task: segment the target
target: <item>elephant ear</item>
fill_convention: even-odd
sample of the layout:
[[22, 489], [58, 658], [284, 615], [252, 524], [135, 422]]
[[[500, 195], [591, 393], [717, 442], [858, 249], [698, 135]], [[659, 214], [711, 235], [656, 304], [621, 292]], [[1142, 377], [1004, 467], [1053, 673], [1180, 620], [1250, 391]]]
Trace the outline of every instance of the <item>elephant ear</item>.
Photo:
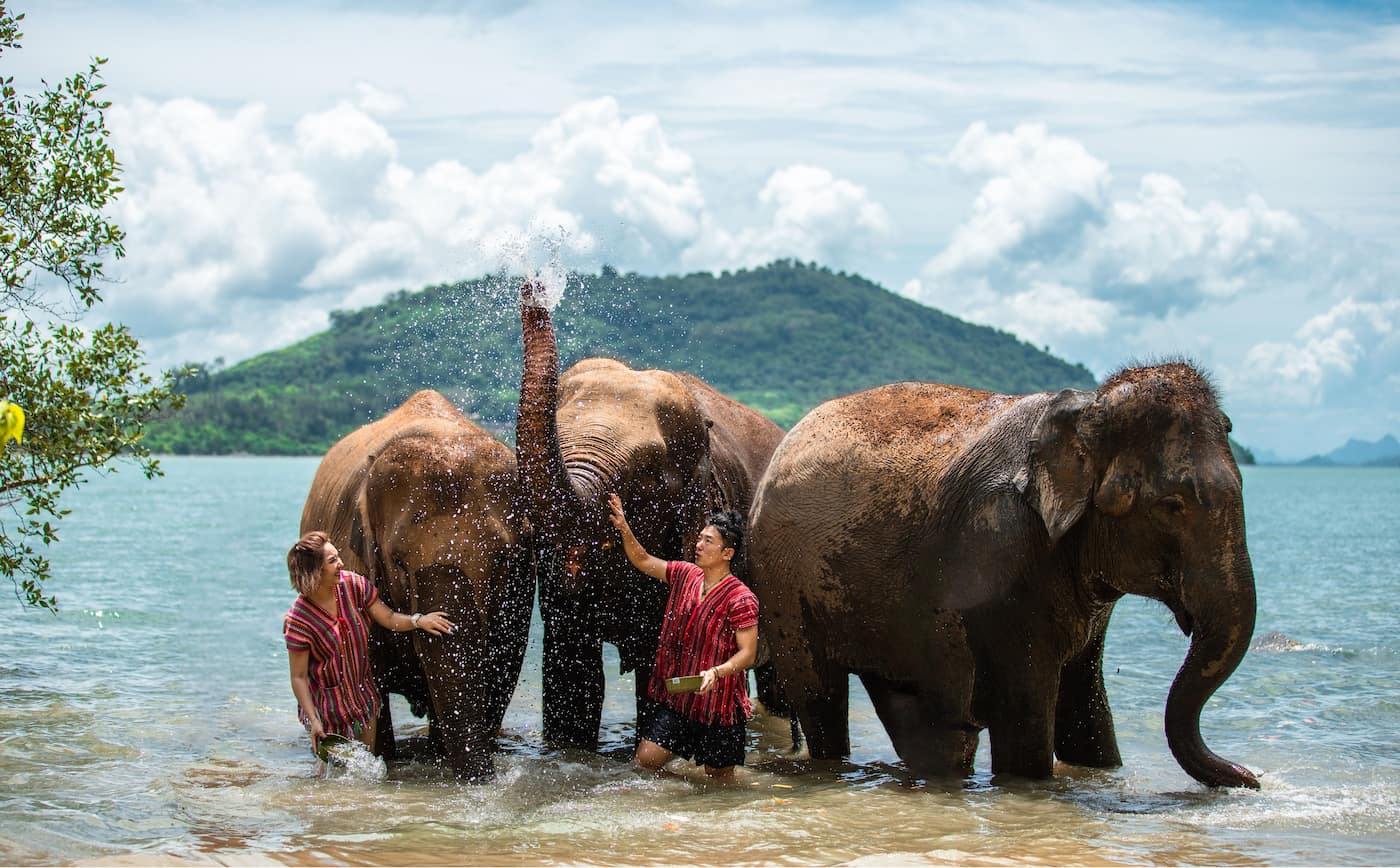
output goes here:
[[1081, 437], [1079, 423], [1084, 412], [1094, 401], [1094, 394], [1067, 389], [1060, 392], [1049, 401], [1033, 428], [1027, 467], [1018, 477], [1018, 483], [1044, 522], [1052, 547], [1081, 518], [1089, 502], [1093, 481], [1093, 470]]
[[1142, 480], [1143, 467], [1139, 459], [1127, 452], [1117, 454], [1111, 462], [1094, 494], [1094, 504], [1096, 508], [1109, 515], [1119, 517], [1126, 515], [1131, 509]]
[[[1143, 480], [1144, 466], [1141, 458], [1132, 452], [1120, 451], [1110, 461], [1095, 491], [1093, 501], [1096, 508], [1108, 515], [1121, 518], [1130, 511]], [[1129, 419], [1141, 414], [1135, 410], [1135, 404], [1139, 404], [1142, 397], [1137, 386], [1129, 381], [1114, 387], [1100, 397], [1103, 418]]]
[[358, 486], [351, 513], [348, 543], [349, 549], [357, 555], [368, 572], [366, 577], [377, 584], [384, 572], [374, 534], [372, 521], [368, 513], [368, 500], [367, 487], [369, 474], [365, 473]]

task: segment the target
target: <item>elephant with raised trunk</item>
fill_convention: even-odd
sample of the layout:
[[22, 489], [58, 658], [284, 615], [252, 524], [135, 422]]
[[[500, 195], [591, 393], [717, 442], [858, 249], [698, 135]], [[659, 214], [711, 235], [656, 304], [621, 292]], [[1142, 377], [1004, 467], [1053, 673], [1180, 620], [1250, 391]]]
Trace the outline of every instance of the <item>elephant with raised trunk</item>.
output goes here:
[[339, 549], [347, 568], [369, 577], [391, 609], [408, 613], [445, 611], [458, 629], [450, 636], [432, 636], [420, 631], [396, 634], [375, 626], [371, 633], [371, 662], [383, 700], [378, 726], [380, 754], [392, 758], [395, 746], [387, 694], [401, 693], [418, 714], [426, 710], [430, 721], [429, 744], [460, 778], [480, 779], [492, 774], [497, 732], [518, 679], [527, 640], [534, 590], [531, 556], [519, 507], [516, 462], [512, 451], [470, 421], [440, 394], [424, 389], [384, 417], [347, 435], [326, 453], [316, 473], [302, 514], [301, 531], [325, 530]]
[[1248, 648], [1255, 622], [1255, 590], [1245, 535], [1241, 476], [1228, 444], [1229, 422], [1207, 380], [1186, 362], [1121, 370], [1096, 390], [1008, 396], [943, 385], [898, 383], [827, 402], [811, 412], [784, 438], [760, 486], [751, 517], [750, 564], [780, 682], [795, 705], [813, 758], [838, 758], [848, 753], [848, 673], [859, 675], [897, 752], [912, 771], [929, 776], [970, 774], [981, 729], [989, 732], [993, 773], [1049, 777], [1055, 755], [1067, 763], [1108, 768], [1122, 764], [1101, 673], [1104, 635], [1114, 603], [1126, 593], [1164, 602], [1192, 641], [1165, 703], [1169, 747], [1186, 773], [1208, 785], [1258, 787], [1251, 772], [1210, 752], [1200, 736], [1201, 707], [1236, 668]]
[[[644, 728], [653, 710], [645, 692], [656, 651], [667, 588], [629, 565], [608, 515], [607, 494], [618, 493], [636, 536], [646, 550], [666, 559], [686, 559], [710, 512], [720, 508], [747, 512], [755, 487], [783, 433], [776, 424], [689, 374], [635, 369], [612, 359], [592, 358], [578, 362], [560, 377], [554, 328], [538, 287], [528, 281], [522, 288], [523, 371], [516, 440], [524, 502], [537, 544], [540, 605], [544, 625], [543, 694], [545, 738], [556, 746], [596, 747], [604, 693], [602, 642], [617, 646], [623, 672], [635, 670], [638, 732]], [[743, 564], [733, 566], [742, 578]]]

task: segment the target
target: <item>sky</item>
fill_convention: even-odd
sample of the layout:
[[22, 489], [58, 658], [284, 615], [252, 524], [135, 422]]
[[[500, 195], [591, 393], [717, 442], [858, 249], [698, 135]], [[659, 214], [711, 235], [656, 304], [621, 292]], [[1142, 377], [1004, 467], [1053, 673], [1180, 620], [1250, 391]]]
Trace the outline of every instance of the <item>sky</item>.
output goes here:
[[328, 311], [372, 305], [390, 292], [556, 262], [569, 269], [672, 274], [742, 268], [790, 257], [860, 274], [901, 295], [1016, 335], [1103, 376], [1130, 362], [1187, 355], [1213, 374], [1240, 441], [1269, 458], [1298, 458], [1400, 430], [1400, 9], [1389, 4], [1012, 2], [1008, 4], [863, 2], [538, 3], [473, 0], [210, 2], [203, 0], [6, 0], [25, 15], [23, 47], [0, 60], [22, 90], [61, 79], [103, 55], [112, 134], [127, 188], [112, 210], [128, 237], [98, 314], [131, 326], [154, 365], [249, 358], [328, 328]]

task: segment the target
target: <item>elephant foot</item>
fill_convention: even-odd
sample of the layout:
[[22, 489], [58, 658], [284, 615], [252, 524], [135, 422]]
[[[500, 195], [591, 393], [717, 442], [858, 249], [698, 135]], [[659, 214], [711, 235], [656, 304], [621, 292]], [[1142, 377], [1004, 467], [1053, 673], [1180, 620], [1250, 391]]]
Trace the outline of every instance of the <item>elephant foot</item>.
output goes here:
[[806, 752], [806, 746], [800, 723], [795, 716], [789, 721], [791, 744], [788, 753], [792, 755], [798, 755]]
[[968, 720], [968, 714], [957, 715], [958, 708], [941, 708], [926, 695], [908, 685], [891, 681], [872, 674], [862, 674], [861, 679], [896, 752], [909, 770], [920, 777], [965, 777], [971, 773], [979, 739], [979, 728]]
[[495, 768], [494, 759], [488, 755], [484, 760], [465, 763], [452, 763], [452, 772], [457, 779], [464, 782], [473, 784], [490, 783], [495, 779]]
[[843, 692], [838, 696], [828, 696], [818, 700], [800, 702], [798, 711], [800, 730], [806, 737], [807, 752], [812, 759], [840, 760], [850, 755], [848, 708], [848, 696]]

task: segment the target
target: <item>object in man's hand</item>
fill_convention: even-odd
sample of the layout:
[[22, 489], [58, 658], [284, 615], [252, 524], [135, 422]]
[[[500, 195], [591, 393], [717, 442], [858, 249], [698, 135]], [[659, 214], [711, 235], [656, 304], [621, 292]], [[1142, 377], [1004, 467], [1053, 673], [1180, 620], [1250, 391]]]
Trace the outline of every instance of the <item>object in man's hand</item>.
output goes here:
[[331, 733], [322, 737], [313, 752], [322, 762], [336, 762], [343, 763], [347, 752], [353, 750], [354, 741], [342, 735]]
[[688, 693], [698, 691], [701, 687], [703, 683], [703, 675], [692, 675], [690, 676], [682, 676], [670, 678], [665, 681], [665, 686], [668, 693]]

